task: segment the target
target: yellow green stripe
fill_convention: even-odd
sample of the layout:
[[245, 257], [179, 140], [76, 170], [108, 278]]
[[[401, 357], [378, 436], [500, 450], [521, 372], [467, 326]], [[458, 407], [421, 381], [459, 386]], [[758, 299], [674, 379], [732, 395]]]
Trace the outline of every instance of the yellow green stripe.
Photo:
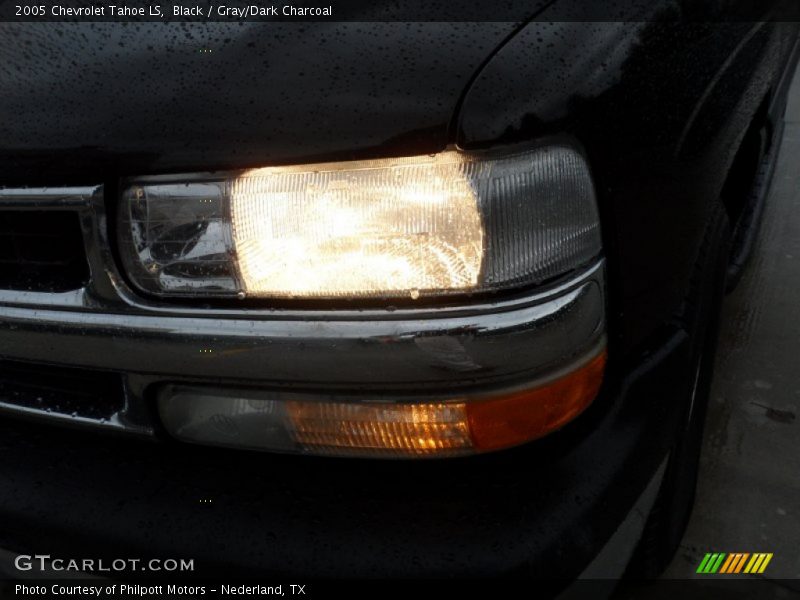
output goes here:
[[771, 560], [773, 556], [773, 553], [769, 553], [767, 554], [766, 554], [764, 559], [759, 568], [758, 573], [764, 573], [765, 570], [767, 566]]
[[761, 554], [754, 553], [751, 558], [744, 570], [744, 573], [751, 573], [757, 562], [760, 560]]

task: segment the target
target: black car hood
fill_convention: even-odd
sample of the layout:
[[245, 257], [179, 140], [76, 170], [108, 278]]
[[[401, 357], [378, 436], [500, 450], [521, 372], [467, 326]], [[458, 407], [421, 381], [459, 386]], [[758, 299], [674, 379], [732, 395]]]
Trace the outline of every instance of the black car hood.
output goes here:
[[143, 23], [139, 24], [81, 23], [0, 24], [0, 185], [24, 181], [33, 185], [71, 179], [124, 174], [248, 167], [261, 164], [346, 157], [377, 152], [385, 154], [436, 151], [448, 143], [448, 126], [462, 94], [478, 68], [515, 28], [515, 23], [334, 23]]

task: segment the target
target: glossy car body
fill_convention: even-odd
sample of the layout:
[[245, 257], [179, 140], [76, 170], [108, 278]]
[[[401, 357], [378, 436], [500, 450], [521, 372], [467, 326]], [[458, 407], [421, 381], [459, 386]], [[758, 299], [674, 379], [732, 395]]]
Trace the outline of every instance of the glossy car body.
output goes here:
[[[7, 208], [31, 201], [79, 212], [92, 274], [90, 286], [77, 292], [0, 294], [0, 355], [41, 365], [44, 378], [50, 363], [123, 373], [127, 419], [100, 423], [98, 429], [126, 429], [135, 440], [3, 417], [0, 438], [3, 450], [0, 546], [26, 554], [44, 547], [50, 555], [164, 555], [193, 557], [204, 575], [242, 573], [324, 577], [507, 574], [570, 579], [585, 571], [658, 478], [680, 429], [691, 382], [691, 339], [681, 317], [709, 215], [723, 192], [747, 133], [759, 117], [777, 132], [795, 59], [796, 27], [784, 23], [681, 20], [678, 3], [655, 3], [621, 23], [561, 21], [557, 3], [537, 14], [521, 8], [520, 23], [340, 23], [252, 25], [235, 29], [211, 23], [198, 32], [179, 26], [0, 25], [2, 112], [0, 143], [0, 179]], [[601, 394], [586, 413], [563, 430], [534, 443], [497, 454], [442, 461], [369, 461], [277, 456], [181, 445], [167, 439], [152, 411], [152, 386], [178, 377], [218, 384], [245, 381], [287, 389], [353, 385], [353, 364], [361, 365], [360, 387], [402, 383], [408, 363], [416, 363], [413, 385], [424, 394], [418, 370], [443, 366], [409, 345], [404, 364], [380, 343], [415, 339], [428, 317], [380, 308], [327, 311], [323, 308], [178, 306], [144, 300], [131, 291], [117, 265], [113, 226], [119, 182], [123, 177], [438, 152], [451, 144], [468, 151], [557, 138], [577, 142], [589, 160], [597, 189], [604, 241], [608, 365]], [[328, 345], [308, 345], [318, 334], [304, 333], [285, 361], [289, 336], [273, 351], [270, 345], [286, 322], [320, 332]], [[194, 349], [247, 323], [249, 334], [199, 362]], [[487, 326], [463, 322], [456, 336], [468, 346]], [[445, 370], [436, 385], [475, 386], [459, 372]], [[503, 373], [523, 357], [513, 352], [491, 366]], [[433, 307], [471, 319], [477, 308]], [[352, 336], [330, 323], [360, 321]], [[623, 546], [620, 556], [629, 557], [641, 526]], [[418, 326], [407, 330], [390, 325], [406, 317]], [[332, 349], [338, 338], [348, 339], [343, 352]]]

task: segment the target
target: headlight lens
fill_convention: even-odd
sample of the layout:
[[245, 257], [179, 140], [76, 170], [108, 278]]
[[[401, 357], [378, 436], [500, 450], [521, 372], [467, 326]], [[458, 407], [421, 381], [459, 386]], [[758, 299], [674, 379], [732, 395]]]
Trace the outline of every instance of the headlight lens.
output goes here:
[[323, 171], [318, 173], [280, 173], [268, 168], [252, 171], [232, 181], [230, 188], [231, 221], [242, 287], [251, 296], [362, 296], [427, 291], [471, 289], [477, 286], [483, 255], [483, 230], [476, 196], [457, 159], [439, 164], [411, 164], [402, 168], [360, 168]]
[[601, 245], [595, 198], [589, 171], [581, 155], [567, 146], [552, 146], [501, 157], [477, 157], [450, 151], [430, 156], [256, 169], [218, 178], [160, 178], [130, 182], [124, 189], [121, 216], [122, 256], [131, 279], [143, 291], [162, 296], [246, 296], [270, 298], [417, 297], [502, 289], [539, 283], [586, 263], [599, 254]]

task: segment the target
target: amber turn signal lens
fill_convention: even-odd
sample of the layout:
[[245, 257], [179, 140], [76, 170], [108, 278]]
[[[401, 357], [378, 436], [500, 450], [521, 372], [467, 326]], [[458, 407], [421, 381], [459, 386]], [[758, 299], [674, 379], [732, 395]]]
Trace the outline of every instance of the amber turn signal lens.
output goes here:
[[583, 366], [564, 376], [540, 387], [466, 404], [470, 435], [475, 449], [479, 451], [489, 451], [515, 446], [543, 436], [563, 426], [583, 412], [595, 398], [602, 382], [607, 355], [605, 349]]
[[388, 403], [384, 404], [308, 402], [287, 402], [287, 412], [293, 425], [295, 440], [305, 448], [313, 452], [333, 455], [358, 453], [363, 454], [416, 455], [414, 456], [469, 453], [472, 446], [468, 428], [464, 402], [420, 404]]
[[541, 437], [560, 428], [579, 415], [596, 398], [603, 376], [607, 353], [603, 351], [575, 370], [541, 386], [506, 394], [437, 403], [358, 403], [287, 401], [286, 409], [295, 441], [307, 451], [328, 455], [451, 456], [496, 450], [516, 446]]
[[567, 374], [534, 388], [488, 396], [434, 400], [426, 402], [390, 401], [381, 402], [339, 398], [324, 398], [295, 394], [276, 394], [255, 390], [216, 390], [192, 386], [169, 386], [163, 391], [159, 406], [165, 428], [178, 438], [190, 442], [297, 453], [344, 456], [408, 458], [457, 456], [508, 448], [533, 440], [561, 427], [581, 413], [594, 400], [602, 381], [607, 354], [603, 350]]

